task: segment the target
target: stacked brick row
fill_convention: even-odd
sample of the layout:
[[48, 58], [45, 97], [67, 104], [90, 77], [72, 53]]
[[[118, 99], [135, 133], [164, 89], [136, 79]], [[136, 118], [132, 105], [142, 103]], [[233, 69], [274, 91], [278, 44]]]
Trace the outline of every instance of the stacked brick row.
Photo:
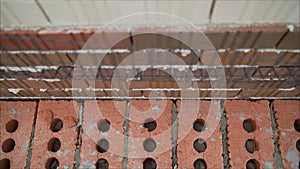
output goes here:
[[[78, 168], [169, 168], [175, 166], [181, 169], [186, 168], [223, 168], [224, 167], [222, 133], [219, 121], [222, 114], [220, 101], [208, 101], [184, 100], [176, 102], [177, 110], [175, 110], [170, 100], [145, 100], [115, 101], [111, 100], [85, 101], [83, 105], [75, 101], [31, 101], [0, 101], [1, 117], [0, 121], [1, 133], [0, 168], [22, 168], [26, 167], [35, 168], [72, 168], [78, 164]], [[281, 165], [285, 168], [299, 168], [300, 150], [300, 100], [274, 100], [274, 111], [270, 108], [269, 101], [264, 100], [258, 101], [229, 100], [224, 102], [226, 114], [228, 143], [227, 147], [229, 156], [229, 167], [236, 168], [274, 168]], [[177, 145], [173, 145], [172, 134], [173, 129], [177, 129]], [[177, 160], [174, 160], [174, 146], [177, 147]], [[278, 139], [278, 144], [274, 143], [275, 135]], [[271, 121], [274, 114], [276, 125]], [[280, 152], [276, 152], [277, 145]]]

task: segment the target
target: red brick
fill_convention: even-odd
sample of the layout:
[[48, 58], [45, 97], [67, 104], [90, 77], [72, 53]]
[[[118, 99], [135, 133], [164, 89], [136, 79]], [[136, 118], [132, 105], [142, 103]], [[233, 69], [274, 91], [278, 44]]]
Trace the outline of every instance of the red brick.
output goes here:
[[[123, 129], [124, 117], [126, 109], [126, 102], [124, 101], [100, 100], [102, 101], [87, 101], [85, 102], [83, 118], [83, 131], [82, 136], [81, 157], [80, 168], [89, 168], [94, 167], [98, 159], [103, 158], [107, 160], [109, 164], [109, 168], [122, 168], [122, 164], [124, 152], [124, 131]], [[96, 150], [96, 145], [99, 140], [105, 138], [109, 143], [109, 148], [107, 152], [101, 153]], [[110, 123], [110, 129], [106, 132], [100, 132], [97, 127], [97, 122], [102, 119], [102, 120], [107, 119]]]
[[[230, 164], [232, 168], [245, 168], [247, 161], [251, 159], [255, 159], [259, 162], [260, 168], [275, 168], [275, 162], [273, 158], [274, 149], [273, 145], [272, 134], [272, 130], [270, 118], [270, 112], [269, 105], [268, 101], [258, 101], [254, 102], [246, 101], [225, 101], [225, 111], [227, 112], [228, 128], [228, 141], [229, 147], [228, 147], [230, 159]], [[254, 139], [258, 144], [258, 151], [254, 151], [252, 154], [247, 151], [245, 147], [245, 144], [248, 139]], [[247, 119], [252, 119], [255, 123], [256, 128], [253, 132], [249, 133], [243, 128], [243, 121]]]
[[[69, 50], [80, 49], [82, 46], [83, 42], [74, 41], [70, 33], [63, 32], [55, 33], [43, 33], [39, 32], [36, 36], [37, 40], [37, 42], [41, 47], [42, 45], [44, 46], [49, 50], [53, 49], [56, 50]], [[78, 43], [80, 44], [75, 44]]]
[[[64, 168], [73, 168], [74, 154], [76, 148], [77, 138], [77, 124], [78, 120], [79, 104], [74, 101], [40, 101], [39, 104], [37, 118], [36, 122], [34, 144], [32, 154], [31, 168], [45, 168], [46, 166], [47, 160], [53, 157], [59, 160], [59, 167]], [[49, 140], [54, 137], [59, 139], [61, 143], [61, 147], [57, 152], [53, 152], [49, 151], [48, 146]], [[61, 119], [63, 123], [63, 127], [57, 132], [51, 131], [50, 127], [53, 120], [58, 118]]]
[[[24, 49], [22, 50], [31, 49], [37, 49], [37, 48], [32, 41], [39, 43], [37, 42], [40, 40], [36, 39], [37, 30], [14, 30], [12, 31], [1, 31], [1, 45], [2, 43], [1, 48], [8, 50], [19, 50]], [[46, 48], [40, 48], [42, 50]]]
[[[15, 102], [11, 101], [0, 101], [0, 113], [1, 111], [0, 126], [1, 130], [0, 134], [0, 138], [1, 147], [5, 146], [3, 144], [6, 140], [10, 138], [14, 140], [15, 146], [13, 150], [9, 152], [3, 152], [2, 147], [0, 151], [1, 156], [0, 160], [4, 159], [6, 158], [10, 160], [10, 168], [25, 168], [27, 156], [30, 143], [31, 132], [36, 108], [36, 102], [25, 102], [19, 101]], [[15, 131], [11, 130], [7, 131], [7, 125], [12, 119], [18, 121], [18, 125]], [[15, 125], [11, 125], [9, 129], [14, 129]], [[6, 145], [6, 149], [12, 146]]]
[[[172, 102], [169, 100], [131, 100], [130, 103], [131, 103], [129, 116], [130, 118], [129, 129], [128, 158], [128, 168], [143, 168], [143, 163], [146, 158], [151, 158], [155, 160], [158, 168], [171, 168], [172, 164], [172, 143], [171, 139], [172, 117]], [[144, 151], [143, 143], [146, 138], [151, 138], [155, 140], [156, 146], [155, 150], [151, 152]], [[157, 126], [155, 130], [148, 132], [148, 129], [143, 126], [145, 121], [150, 118], [156, 121]]]
[[[222, 136], [220, 130], [219, 120], [218, 113], [220, 113], [220, 105], [219, 101], [206, 101], [187, 100], [183, 101], [177, 101], [178, 111], [178, 119], [179, 117], [178, 126], [178, 163], [178, 168], [193, 168], [194, 162], [198, 159], [202, 159], [206, 162], [207, 168], [223, 168], [222, 149]], [[203, 153], [199, 153], [194, 149], [193, 145], [194, 141], [199, 138], [203, 138], [205, 140], [207, 148]], [[193, 130], [193, 124], [196, 119], [201, 119], [205, 121], [206, 126], [204, 131], [200, 132]], [[183, 132], [185, 131], [180, 128], [185, 128], [187, 133], [184, 137]], [[185, 118], [185, 120], [180, 121], [180, 118]], [[212, 108], [210, 113], [210, 107]], [[214, 126], [215, 123], [218, 126]]]
[[276, 46], [277, 48], [282, 49], [299, 49], [300, 43], [299, 37], [300, 33], [299, 29], [298, 31], [290, 32], [288, 32], [288, 33], [282, 40], [279, 44], [280, 45]]
[[300, 133], [296, 131], [294, 127], [294, 123], [296, 119], [300, 119], [300, 101], [298, 100], [277, 100], [273, 102], [275, 103], [274, 108], [276, 112], [275, 116], [276, 115], [279, 133], [279, 146], [281, 154], [283, 161], [284, 168], [295, 168], [300, 167], [299, 165], [300, 153], [296, 148], [296, 143], [300, 138]]

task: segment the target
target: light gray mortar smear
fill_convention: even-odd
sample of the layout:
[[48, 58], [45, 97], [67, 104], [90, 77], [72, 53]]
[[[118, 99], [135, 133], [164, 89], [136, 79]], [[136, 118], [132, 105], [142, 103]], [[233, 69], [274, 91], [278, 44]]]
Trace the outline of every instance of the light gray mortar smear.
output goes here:
[[277, 169], [282, 169], [283, 167], [284, 169], [282, 160], [281, 156], [281, 153], [279, 147], [280, 146], [278, 142], [278, 132], [277, 128], [278, 126], [276, 120], [276, 112], [274, 110], [274, 103], [272, 99], [269, 103], [270, 111], [271, 124], [273, 133], [273, 137], [274, 151], [273, 157], [275, 161]]
[[80, 156], [82, 141], [82, 126], [83, 122], [84, 106], [84, 100], [80, 102], [78, 103], [80, 103], [80, 107], [78, 115], [78, 119], [77, 128], [78, 126], [77, 139], [76, 148], [74, 156], [74, 169], [78, 169], [80, 165]]
[[128, 163], [128, 144], [129, 130], [130, 108], [130, 102], [131, 101], [127, 100], [127, 103], [125, 115], [123, 128], [124, 130], [124, 156], [122, 165], [122, 169], [127, 169]]
[[227, 125], [228, 127], [226, 113], [224, 106], [224, 101], [223, 99], [220, 103], [220, 110], [222, 114], [222, 115], [221, 119], [220, 124], [222, 136], [222, 149], [223, 163], [224, 169], [228, 169], [230, 168], [229, 159], [230, 161], [229, 154], [230, 152], [228, 150], [228, 136]]
[[177, 156], [177, 144], [178, 134], [177, 136], [178, 132], [178, 122], [177, 117], [178, 119], [178, 113], [177, 109], [176, 100], [172, 100], [172, 168], [175, 169], [176, 169], [178, 165]]
[[34, 114], [34, 118], [32, 126], [31, 135], [29, 145], [28, 153], [26, 161], [25, 169], [30, 169], [31, 162], [32, 156], [32, 149], [34, 144], [35, 130], [37, 117], [39, 102], [38, 100], [36, 103], [37, 104], [35, 110]]

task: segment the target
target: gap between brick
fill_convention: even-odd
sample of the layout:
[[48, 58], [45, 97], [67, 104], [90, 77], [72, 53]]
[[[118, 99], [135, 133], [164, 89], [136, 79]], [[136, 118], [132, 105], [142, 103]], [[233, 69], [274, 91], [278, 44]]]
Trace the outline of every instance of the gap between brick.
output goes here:
[[26, 161], [25, 169], [30, 169], [31, 162], [32, 156], [32, 150], [34, 143], [35, 131], [37, 116], [39, 104], [39, 100], [35, 102], [38, 104], [36, 105], [34, 114], [34, 118], [32, 126], [31, 135], [29, 145], [28, 153]]
[[280, 148], [279, 148], [280, 146], [278, 142], [279, 138], [278, 136], [279, 132], [277, 126], [278, 128], [278, 125], [276, 121], [276, 111], [274, 109], [274, 101], [272, 100], [269, 101], [270, 114], [272, 130], [274, 148], [274, 152], [273, 157], [275, 161], [276, 165], [276, 168], [279, 169], [284, 168], [281, 156]]
[[177, 120], [178, 116], [177, 105], [177, 100], [172, 100], [172, 167], [173, 169], [177, 169], [178, 167], [178, 161], [177, 150], [178, 142], [177, 144], [178, 134], [178, 118]]
[[129, 100], [125, 101], [127, 102], [125, 115], [123, 128], [124, 130], [124, 155], [122, 165], [122, 169], [127, 169], [128, 165], [128, 144], [129, 130], [130, 108], [130, 102]]
[[230, 153], [228, 149], [228, 133], [227, 126], [228, 128], [227, 118], [227, 114], [225, 110], [225, 103], [223, 99], [220, 103], [220, 110], [222, 114], [221, 120], [220, 123], [221, 130], [222, 136], [222, 149], [223, 163], [224, 169], [229, 169], [230, 167], [230, 166], [229, 159], [230, 161], [229, 153]]
[[78, 114], [78, 118], [77, 129], [78, 127], [77, 137], [76, 148], [74, 156], [74, 169], [78, 169], [80, 165], [80, 156], [82, 141], [82, 131], [83, 131], [82, 127], [83, 121], [84, 105], [84, 100], [80, 101], [78, 101], [80, 104], [80, 108]]

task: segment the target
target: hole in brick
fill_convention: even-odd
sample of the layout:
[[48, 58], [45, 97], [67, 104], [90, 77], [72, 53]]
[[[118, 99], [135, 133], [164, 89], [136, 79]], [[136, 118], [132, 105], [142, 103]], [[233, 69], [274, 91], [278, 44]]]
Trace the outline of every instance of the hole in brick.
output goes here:
[[2, 151], [6, 153], [9, 152], [10, 152], [14, 149], [15, 145], [15, 141], [13, 139], [9, 138], [10, 139], [6, 139], [2, 144]]
[[143, 143], [144, 150], [148, 152], [153, 152], [156, 148], [156, 144], [155, 140], [151, 138], [147, 138]]
[[144, 125], [143, 126], [148, 129], [148, 132], [150, 132], [156, 129], [157, 125], [156, 121], [150, 118], [148, 119], [146, 119]]
[[296, 131], [300, 133], [300, 119], [296, 119], [294, 123], [294, 127]]
[[53, 122], [52, 120], [50, 128], [53, 132], [57, 132], [61, 130], [63, 126], [63, 123], [61, 119], [55, 118], [57, 119], [53, 119]]
[[194, 165], [194, 169], [206, 169], [207, 167], [207, 166], [206, 162], [202, 159], [198, 159], [194, 162], [193, 167]]
[[258, 143], [253, 139], [248, 139], [245, 144], [245, 146], [246, 150], [250, 153], [254, 153], [254, 151], [258, 151]]
[[56, 152], [60, 149], [61, 145], [61, 143], [59, 139], [57, 138], [51, 138], [49, 142], [48, 143], [48, 150], [52, 152]]
[[14, 119], [10, 120], [6, 125], [6, 131], [12, 133], [16, 131], [18, 127], [18, 121]]
[[300, 152], [300, 138], [296, 143], [296, 147], [299, 152]]
[[59, 162], [56, 158], [52, 157], [53, 158], [48, 159], [46, 163], [46, 169], [57, 169], [59, 166]]
[[204, 131], [205, 127], [204, 124], [205, 126], [205, 121], [202, 119], [196, 119], [198, 120], [194, 121], [193, 125], [193, 129], [196, 131], [200, 132]]
[[256, 128], [256, 125], [254, 120], [250, 119], [246, 119], [245, 121], [244, 119], [243, 126], [244, 130], [245, 130], [249, 133], [254, 132]]
[[106, 152], [109, 148], [109, 143], [106, 139], [103, 139], [99, 140], [96, 146], [97, 151], [101, 153], [102, 153]]
[[103, 132], [107, 132], [110, 128], [110, 122], [106, 119], [102, 119], [98, 121], [97, 126], [99, 131]]
[[10, 169], [10, 160], [6, 158], [0, 160], [0, 164], [1, 168], [6, 169]]
[[194, 149], [199, 153], [200, 153], [205, 151], [207, 147], [205, 141], [204, 140], [200, 138], [201, 139], [196, 139], [193, 144]]
[[246, 165], [246, 169], [259, 169], [260, 167], [259, 162], [255, 159], [251, 159], [247, 161]]
[[143, 165], [143, 169], [156, 169], [157, 167], [156, 161], [155, 160], [151, 158], [148, 158], [144, 160]]
[[108, 169], [109, 168], [109, 164], [107, 160], [102, 158], [100, 160], [99, 158], [97, 162], [96, 163], [96, 169]]

